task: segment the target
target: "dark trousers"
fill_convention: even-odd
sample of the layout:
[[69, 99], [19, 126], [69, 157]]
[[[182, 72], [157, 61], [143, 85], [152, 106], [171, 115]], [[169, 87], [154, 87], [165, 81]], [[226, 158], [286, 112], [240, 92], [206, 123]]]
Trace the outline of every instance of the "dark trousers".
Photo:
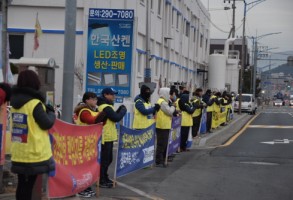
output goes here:
[[16, 200], [31, 200], [32, 198], [32, 191], [37, 178], [37, 175], [27, 176], [22, 174], [18, 174], [18, 183], [16, 193]]
[[100, 180], [102, 181], [106, 181], [108, 178], [108, 169], [113, 160], [113, 142], [104, 142], [106, 143], [102, 144], [101, 153], [101, 163]]
[[156, 164], [163, 164], [166, 158], [168, 142], [169, 138], [169, 134], [170, 130], [168, 129], [156, 129], [157, 140], [156, 155]]
[[196, 117], [193, 117], [193, 121], [192, 132], [192, 137], [196, 137], [198, 134], [198, 132], [200, 127], [201, 119], [201, 115], [200, 115]]
[[189, 133], [190, 127], [188, 126], [181, 126], [181, 142], [180, 147], [182, 150], [186, 150], [186, 147]]
[[207, 128], [207, 132], [209, 132], [211, 130], [212, 124], [212, 113], [214, 112], [207, 112], [207, 120], [206, 124]]

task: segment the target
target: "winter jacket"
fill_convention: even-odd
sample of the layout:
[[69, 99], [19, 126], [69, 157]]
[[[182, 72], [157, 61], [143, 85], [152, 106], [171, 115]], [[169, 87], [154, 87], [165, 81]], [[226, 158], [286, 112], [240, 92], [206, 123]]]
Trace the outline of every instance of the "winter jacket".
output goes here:
[[155, 113], [155, 108], [153, 107], [147, 109], [144, 104], [146, 101], [140, 96], [142, 95], [137, 95], [134, 100], [135, 104], [135, 108], [143, 115], [149, 115]]
[[159, 96], [165, 100], [165, 101], [161, 103], [160, 108], [165, 114], [169, 116], [173, 116], [173, 114], [175, 111], [175, 107], [173, 106], [169, 106], [170, 89], [168, 88], [160, 88], [159, 95]]
[[[88, 110], [91, 110], [95, 112], [98, 112], [96, 107], [95, 109], [89, 107], [88, 105], [84, 103], [81, 103], [75, 107], [74, 112], [78, 117], [80, 113], [80, 121], [87, 124], [94, 124], [102, 122], [104, 120], [105, 114], [104, 112], [100, 112], [97, 116], [92, 116], [91, 112]], [[84, 109], [86, 110], [83, 110]], [[82, 110], [84, 111], [81, 111]]]
[[[118, 107], [120, 108], [116, 111], [112, 109], [112, 108], [108, 106], [109, 107], [104, 108], [103, 111], [105, 114], [105, 118], [104, 116], [103, 122], [104, 122], [108, 119], [114, 122], [119, 122], [123, 118], [127, 111], [125, 107]], [[113, 103], [112, 103], [105, 98], [103, 97], [99, 97], [97, 102], [98, 106], [102, 105], [103, 104], [107, 104], [113, 106]]]
[[189, 99], [189, 95], [187, 94], [182, 94], [178, 104], [179, 104], [179, 107], [181, 111], [184, 111], [188, 113], [189, 114], [193, 114], [194, 110], [195, 112], [196, 107], [194, 107], [190, 104]]
[[[43, 130], [48, 130], [53, 127], [55, 120], [55, 113], [49, 109], [44, 110], [43, 104], [41, 104], [45, 102], [45, 99], [39, 91], [34, 90], [30, 88], [19, 88], [16, 87], [12, 89], [11, 102], [10, 100], [11, 106], [15, 109], [19, 109], [26, 105], [30, 101], [36, 99], [41, 101], [42, 103], [37, 104], [34, 108], [32, 113], [35, 123]], [[12, 162], [11, 171], [18, 174], [33, 175], [41, 174], [43, 173], [47, 173], [54, 170], [54, 162], [52, 158], [41, 162], [26, 163], [20, 162]], [[47, 137], [43, 140], [48, 139]]]

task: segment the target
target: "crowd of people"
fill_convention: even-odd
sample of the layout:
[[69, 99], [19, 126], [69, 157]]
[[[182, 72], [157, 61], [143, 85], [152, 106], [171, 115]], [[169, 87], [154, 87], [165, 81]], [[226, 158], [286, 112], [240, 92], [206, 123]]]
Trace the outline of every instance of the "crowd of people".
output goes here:
[[[41, 86], [38, 75], [34, 71], [28, 70], [20, 72], [17, 83], [12, 89], [6, 84], [0, 84], [0, 100], [1, 104], [10, 100], [12, 120], [12, 137], [11, 156], [12, 164], [11, 171], [18, 175], [18, 184], [16, 192], [16, 199], [31, 199], [33, 187], [37, 177], [40, 174], [49, 173], [54, 170], [54, 164], [48, 131], [54, 124], [55, 119], [54, 108], [45, 104], [45, 99], [40, 91]], [[153, 106], [151, 103], [152, 90], [146, 85], [142, 85], [140, 89], [140, 94], [135, 97], [134, 102], [134, 115], [132, 128], [138, 130], [144, 129], [155, 123], [156, 129], [156, 146], [155, 163], [157, 167], [167, 167], [165, 160], [172, 161], [172, 157], [167, 157], [167, 148], [169, 140], [169, 135], [172, 125], [172, 118], [181, 116], [181, 138], [179, 152], [188, 152], [187, 143], [190, 130], [193, 138], [198, 137], [201, 121], [203, 111], [206, 110], [207, 116], [206, 129], [208, 133], [212, 133], [213, 123], [213, 118], [219, 113], [225, 112], [229, 114], [232, 110], [232, 96], [226, 92], [221, 93], [207, 90], [204, 95], [202, 89], [198, 88], [191, 94], [182, 86], [179, 91], [174, 87], [169, 88], [165, 87], [159, 89], [159, 98]], [[74, 112], [75, 118], [74, 122], [79, 125], [103, 124], [100, 178], [99, 186], [103, 188], [113, 188], [113, 182], [109, 177], [108, 170], [113, 160], [113, 151], [114, 141], [117, 141], [118, 133], [116, 123], [122, 120], [127, 111], [126, 107], [122, 105], [115, 111], [114, 106], [115, 96], [117, 93], [113, 88], [104, 88], [99, 96], [91, 92], [86, 92], [83, 96], [82, 101], [75, 107]], [[90, 187], [77, 195], [84, 197], [90, 197], [96, 194]], [[225, 125], [229, 121], [229, 117], [219, 125]]]

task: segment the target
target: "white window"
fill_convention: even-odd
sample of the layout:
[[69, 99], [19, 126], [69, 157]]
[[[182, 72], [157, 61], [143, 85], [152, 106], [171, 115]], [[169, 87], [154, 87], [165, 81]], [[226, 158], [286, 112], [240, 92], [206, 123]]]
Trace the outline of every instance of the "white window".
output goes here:
[[157, 9], [158, 13], [158, 16], [162, 16], [162, 0], [157, 0], [158, 2], [158, 11]]
[[203, 34], [201, 34], [200, 37], [200, 46], [202, 49], [203, 43]]
[[177, 11], [177, 15], [176, 26], [177, 31], [179, 28], [180, 19], [180, 15]]
[[159, 77], [160, 71], [160, 60], [158, 59], [156, 59], [155, 66], [155, 76], [158, 77]]
[[172, 26], [174, 26], [174, 24], [175, 18], [174, 20], [175, 14], [174, 16], [175, 10], [172, 9], [172, 17], [171, 15], [172, 21]]
[[151, 10], [154, 10], [154, 0], [150, 0], [151, 8]]
[[189, 37], [190, 29], [190, 24], [187, 20], [186, 22], [185, 29], [185, 33], [186, 37]]
[[144, 62], [144, 54], [138, 53], [137, 62], [137, 75], [143, 75], [143, 70], [144, 66], [143, 68]]

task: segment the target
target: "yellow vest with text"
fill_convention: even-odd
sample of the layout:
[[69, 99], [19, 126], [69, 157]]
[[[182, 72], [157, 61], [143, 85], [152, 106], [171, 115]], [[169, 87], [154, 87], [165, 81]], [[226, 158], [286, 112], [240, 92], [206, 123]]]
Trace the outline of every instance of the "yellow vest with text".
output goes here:
[[[214, 108], [213, 108], [215, 112], [220, 113], [221, 111], [221, 105], [218, 105], [215, 103], [213, 104]], [[218, 101], [222, 100], [220, 99], [222, 98], [218, 98]]]
[[[115, 122], [111, 121], [112, 120], [107, 119], [105, 125], [103, 127], [102, 140], [102, 144], [104, 144], [106, 142], [112, 142], [117, 140], [118, 138], [118, 134]], [[107, 107], [111, 107], [114, 111], [114, 106], [106, 104], [103, 104], [98, 107], [99, 112], [101, 112]]]
[[187, 113], [186, 111], [182, 111], [182, 115], [181, 126], [193, 126], [193, 123], [192, 114]]
[[178, 98], [178, 100], [177, 98], [175, 102], [176, 110], [180, 110], [179, 106], [179, 102], [180, 98]]
[[[214, 110], [214, 106], [216, 105], [215, 101], [212, 105], [207, 107], [207, 112], [213, 112]], [[217, 97], [213, 95], [210, 99], [211, 100], [217, 98]]]
[[[172, 119], [172, 117], [167, 115], [168, 114], [166, 114], [160, 109], [157, 114], [156, 121], [156, 128], [161, 129], [171, 129]], [[162, 102], [167, 102], [162, 98], [161, 98], [157, 101], [157, 105], [158, 103], [161, 107]]]
[[[36, 122], [33, 116], [33, 110], [41, 101], [36, 99], [32, 99], [24, 105], [19, 109], [11, 108], [11, 126], [12, 134], [11, 139], [12, 137], [11, 152], [12, 156], [11, 160], [15, 162], [28, 163], [35, 163], [45, 161], [52, 157], [52, 153], [48, 130], [42, 130]], [[43, 105], [44, 111], [46, 107]]]
[[[144, 129], [150, 126], [155, 122], [153, 114], [147, 115], [143, 115], [140, 111], [136, 109], [136, 106], [134, 109], [133, 129]], [[143, 103], [146, 109], [152, 108], [151, 103], [147, 103], [145, 102]], [[142, 101], [139, 99], [135, 102], [140, 101]]]
[[92, 110], [88, 108], [84, 108], [82, 109], [81, 109], [78, 115], [78, 117], [76, 123], [78, 125], [88, 125], [88, 124], [81, 121], [80, 118], [82, 112], [85, 111], [89, 111], [90, 112], [92, 116], [96, 117], [99, 113], [99, 112], [92, 111]]
[[[200, 115], [201, 115], [202, 111], [202, 110], [203, 109], [200, 108], [196, 109], [192, 115], [192, 117], [196, 117]], [[193, 102], [193, 103], [197, 103], [201, 101], [199, 99], [195, 99]]]

